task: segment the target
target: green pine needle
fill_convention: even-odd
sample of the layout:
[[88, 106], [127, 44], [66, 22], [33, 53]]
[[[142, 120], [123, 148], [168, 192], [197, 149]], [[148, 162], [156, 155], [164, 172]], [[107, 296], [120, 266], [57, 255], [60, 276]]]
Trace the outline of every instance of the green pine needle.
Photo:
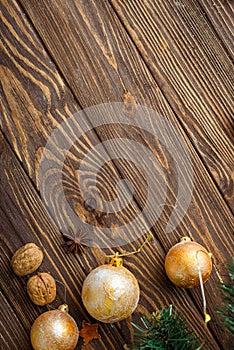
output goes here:
[[[221, 287], [223, 295], [223, 304], [219, 309], [217, 312], [220, 315], [223, 322], [225, 326], [230, 332], [233, 339], [234, 341], [234, 259], [232, 259], [232, 263], [228, 265], [229, 274], [230, 282], [224, 283], [223, 283]], [[232, 345], [232, 349], [234, 349], [234, 345]]]
[[183, 316], [178, 312], [172, 312], [172, 305], [170, 305], [168, 309], [164, 308], [160, 311], [153, 313], [151, 318], [144, 316], [142, 317], [142, 321], [144, 325], [144, 328], [138, 326], [133, 324], [134, 327], [138, 332], [133, 333], [134, 337], [133, 344], [129, 346], [131, 350], [151, 350], [155, 349], [160, 350], [198, 350], [202, 349], [202, 345], [199, 339], [189, 328]]

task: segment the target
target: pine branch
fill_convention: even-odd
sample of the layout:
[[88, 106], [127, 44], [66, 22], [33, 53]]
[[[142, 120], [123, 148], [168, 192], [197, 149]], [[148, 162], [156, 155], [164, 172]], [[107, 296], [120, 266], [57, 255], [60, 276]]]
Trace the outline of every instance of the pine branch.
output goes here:
[[164, 307], [162, 310], [152, 314], [151, 318], [144, 316], [142, 317], [142, 321], [144, 328], [138, 326], [134, 324], [133, 325], [138, 332], [134, 332], [133, 336], [134, 336], [133, 344], [130, 345], [130, 349], [135, 350], [154, 350], [198, 350], [202, 349], [203, 345], [201, 344], [200, 340], [189, 328], [183, 316], [178, 312], [172, 312], [172, 305], [170, 305], [168, 309]]

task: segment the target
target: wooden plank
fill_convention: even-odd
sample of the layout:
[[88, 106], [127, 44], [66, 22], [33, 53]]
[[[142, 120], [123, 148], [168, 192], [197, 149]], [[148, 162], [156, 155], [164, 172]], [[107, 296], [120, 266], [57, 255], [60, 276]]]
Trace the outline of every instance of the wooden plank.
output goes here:
[[[38, 315], [47, 309], [33, 306], [26, 295], [25, 282], [14, 275], [10, 267], [10, 259], [16, 249], [25, 243], [33, 241], [44, 250], [44, 259], [39, 271], [50, 271], [56, 280], [60, 281], [67, 287], [67, 301], [70, 307], [70, 313], [76, 320], [80, 328], [82, 317], [89, 319], [83, 309], [80, 299], [80, 292], [83, 278], [93, 266], [96, 258], [100, 263], [103, 259], [103, 255], [98, 250], [94, 250], [94, 257], [90, 250], [87, 255], [78, 258], [78, 262], [70, 256], [64, 254], [64, 250], [61, 246], [61, 237], [58, 231], [51, 223], [33, 186], [8, 146], [1, 134], [0, 153], [1, 166], [0, 173], [1, 182], [0, 191], [0, 199], [5, 193], [5, 200], [1, 202], [0, 221], [0, 231], [2, 235], [2, 260], [1, 286], [10, 303], [14, 306], [14, 317], [20, 318], [22, 326], [29, 335], [30, 326]], [[153, 256], [150, 246], [146, 247], [141, 256], [129, 258], [125, 265], [134, 272], [140, 283], [142, 294], [139, 306], [133, 317], [119, 324], [111, 325], [100, 324], [100, 332], [102, 336], [102, 341], [96, 341], [89, 345], [86, 349], [122, 349], [124, 343], [119, 331], [124, 335], [125, 341], [130, 342], [130, 321], [138, 322], [142, 312], [148, 312], [156, 308], [173, 302], [188, 318], [190, 325], [205, 339], [211, 344], [214, 349], [219, 349], [208, 331], [204, 330], [200, 316], [190, 299], [184, 292], [168, 287], [168, 282], [165, 276], [163, 265], [163, 257], [164, 253], [160, 245], [155, 242]], [[22, 340], [23, 344], [14, 345], [16, 340], [9, 330], [5, 335], [4, 342], [11, 344], [11, 349], [25, 349], [28, 339]], [[57, 284], [57, 297], [53, 306], [57, 306], [64, 301], [64, 288]], [[157, 266], [157, 277], [155, 281], [154, 267]], [[77, 348], [81, 348], [81, 342]], [[152, 298], [153, 289], [155, 294]]]
[[[80, 329], [81, 327], [82, 319], [91, 320], [83, 308], [80, 296], [81, 289], [83, 281], [86, 275], [92, 268], [95, 259], [102, 262], [103, 256], [96, 249], [95, 254], [91, 259], [92, 252], [89, 252], [89, 256], [83, 256], [79, 257], [78, 261], [73, 257], [65, 253], [64, 247], [62, 247], [63, 240], [58, 230], [51, 222], [36, 191], [4, 139], [0, 132], [0, 159], [1, 163], [0, 176], [1, 180], [0, 191], [1, 204], [0, 217], [0, 228], [2, 244], [1, 247], [2, 252], [1, 273], [1, 287], [8, 300], [12, 308], [12, 319], [19, 319], [22, 325], [16, 332], [14, 326], [4, 333], [5, 341], [12, 345], [11, 349], [24, 350], [27, 346], [30, 328], [37, 316], [43, 312], [47, 311], [46, 307], [41, 308], [32, 304], [26, 292], [25, 285], [25, 281], [14, 275], [13, 271], [10, 267], [10, 260], [15, 250], [24, 244], [32, 241], [38, 245], [44, 251], [44, 260], [38, 271], [50, 272], [54, 278], [65, 285], [57, 284], [57, 296], [55, 302], [53, 302], [53, 307], [57, 307], [64, 302], [65, 295], [64, 286], [66, 286], [66, 301], [70, 307], [70, 313], [76, 321]], [[86, 348], [91, 350], [96, 349], [122, 349], [124, 341], [116, 325], [112, 326], [110, 331], [107, 326], [103, 324], [100, 328], [100, 332], [102, 336], [102, 340], [98, 341], [94, 341]], [[28, 334], [28, 336], [17, 342], [17, 332], [24, 328], [22, 335]], [[82, 343], [82, 339], [80, 339], [77, 349], [81, 349]]]
[[[191, 141], [202, 158], [204, 163], [221, 191], [230, 207], [234, 209], [233, 175], [234, 171], [233, 156], [233, 122], [234, 70], [232, 61], [223, 47], [222, 43], [197, 2], [188, 0], [164, 2], [166, 1], [131, 2], [123, 0], [110, 0], [129, 34], [141, 53], [145, 61], [165, 96], [176, 113]], [[226, 42], [224, 37], [225, 46], [229, 44], [228, 37]], [[230, 15], [229, 5], [223, 5], [228, 10]], [[218, 21], [223, 21], [220, 13]], [[229, 46], [232, 47], [232, 40]]]
[[[8, 350], [15, 349], [31, 349], [30, 344], [30, 340], [27, 333], [22, 324], [21, 320], [25, 315], [19, 315], [22, 317], [17, 317], [14, 308], [10, 304], [5, 296], [0, 292], [1, 300], [0, 311], [1, 309], [1, 318], [0, 322], [1, 328], [1, 337], [0, 342], [1, 348], [5, 350], [10, 349]], [[12, 329], [15, 329], [13, 334]]]
[[198, 0], [201, 8], [203, 9], [216, 32], [221, 39], [222, 43], [232, 59], [234, 58], [233, 41], [233, 26], [234, 10], [234, 6], [232, 1], [221, 1], [217, 0], [213, 1], [205, 0]]
[[[24, 4], [34, 23], [58, 64], [65, 73], [67, 79], [75, 94], [80, 101], [83, 107], [93, 103], [99, 103], [105, 99], [112, 99], [115, 92], [116, 96], [115, 99], [119, 100], [123, 99], [124, 91], [133, 90], [129, 85], [134, 86], [134, 93], [137, 97], [137, 102], [149, 101], [148, 95], [137, 86], [150, 86], [155, 92], [157, 99], [161, 101], [162, 97], [157, 87], [149, 77], [145, 77], [147, 71], [144, 71], [145, 67], [141, 68], [143, 79], [139, 79], [136, 87], [136, 81], [129, 82], [130, 77], [134, 78], [138, 72], [134, 74], [134, 66], [140, 65], [134, 57], [139, 57], [135, 51], [128, 56], [126, 52], [119, 52], [115, 35], [107, 37], [107, 32], [111, 34], [111, 19], [113, 14], [110, 8], [100, 8], [100, 14], [97, 15], [98, 18], [93, 18], [92, 24], [87, 24], [89, 16], [93, 15], [91, 5], [82, 7], [82, 4], [65, 3], [56, 6], [42, 1], [42, 6], [38, 9], [40, 16], [34, 17], [35, 6]], [[104, 52], [111, 52], [113, 60], [117, 61], [113, 56], [114, 50], [117, 50], [116, 54], [121, 55], [125, 58], [121, 60], [118, 67], [120, 77], [125, 76], [124, 84], [128, 87], [122, 88], [123, 80], [116, 78], [116, 65], [112, 61], [102, 66], [102, 62], [97, 60], [98, 52], [101, 58]], [[64, 16], [69, 19], [69, 28], [65, 28], [71, 41], [62, 41], [64, 27], [59, 22], [60, 28], [56, 27], [56, 33], [54, 27], [57, 24], [53, 20], [53, 27], [49, 19], [62, 11], [61, 20], [65, 22]], [[89, 25], [94, 26], [96, 21], [103, 27], [104, 46], [100, 46], [100, 39], [97, 32], [97, 38], [96, 36], [95, 27], [93, 27], [91, 32], [88, 31]], [[168, 113], [169, 119], [174, 121], [173, 114], [168, 106], [163, 103], [160, 106], [158, 103], [156, 110], [164, 114]], [[77, 84], [77, 67], [79, 67], [79, 72], [85, 77], [89, 77], [88, 83], [93, 80], [93, 84], [84, 85], [86, 80], [81, 85]], [[124, 35], [120, 27], [120, 32], [118, 38], [124, 48], [125, 39], [128, 44], [128, 40]], [[126, 66], [132, 68], [132, 72], [127, 76], [123, 74]], [[51, 36], [41, 30], [43, 21], [46, 25]], [[98, 74], [94, 71], [89, 73], [89, 66], [95, 67], [95, 63], [98, 68]], [[115, 84], [112, 85], [105, 73], [108, 72], [108, 76], [115, 77]], [[102, 24], [101, 20], [104, 16], [103, 11], [108, 16], [109, 24], [105, 20]], [[53, 43], [57, 41], [61, 43], [60, 51]], [[41, 9], [48, 5], [48, 10], [45, 14]], [[79, 34], [77, 34], [78, 30], [71, 30], [72, 27], [77, 28], [79, 21]], [[82, 45], [83, 41], [88, 46], [85, 51]], [[72, 53], [69, 57], [65, 54], [66, 50]], [[154, 98], [150, 104], [156, 107]], [[101, 139], [103, 135], [106, 130], [102, 130]], [[93, 13], [97, 10], [94, 5]], [[95, 48], [96, 55], [95, 57], [93, 48]], [[124, 61], [124, 66], [120, 65]], [[89, 65], [90, 59], [92, 63]], [[107, 61], [109, 56], [107, 55]]]
[[[168, 113], [169, 117], [168, 119], [172, 118], [175, 125], [180, 128], [174, 119], [173, 113], [163, 99], [162, 95], [148, 73], [133, 46], [131, 46], [132, 56], [129, 58], [125, 56], [121, 61], [127, 63], [121, 69], [127, 67], [132, 74], [133, 75], [126, 75], [124, 82], [125, 86], [124, 89], [120, 82], [120, 77], [124, 77], [124, 74], [114, 74], [113, 67], [113, 59], [111, 59], [112, 64], [106, 67], [106, 71], [102, 68], [100, 75], [96, 76], [89, 73], [89, 66], [87, 62], [75, 62], [83, 66], [83, 64], [85, 69], [83, 72], [80, 68], [81, 80], [83, 84], [83, 88], [78, 84], [75, 81], [71, 82], [76, 89], [76, 95], [84, 102], [84, 106], [89, 105], [89, 102], [96, 102], [104, 100], [104, 96], [108, 97], [112, 93], [113, 101], [115, 92], [120, 99], [127, 90], [133, 91], [132, 85], [134, 87], [134, 91], [139, 99], [139, 103], [147, 99], [146, 90], [143, 95], [142, 86], [147, 87], [154, 92], [152, 94], [150, 104], [157, 109], [159, 108], [160, 112]], [[198, 183], [198, 189], [196, 189], [196, 195], [193, 199], [193, 206], [192, 211], [188, 215], [188, 220], [190, 221], [193, 232], [192, 231], [193, 236], [211, 247], [217, 252], [217, 258], [220, 258], [221, 265], [229, 256], [231, 236], [231, 216], [222, 199], [215, 189], [209, 177], [205, 171], [201, 163], [200, 164], [192, 148], [190, 150], [193, 157], [196, 160], [198, 169], [196, 177], [196, 187]], [[131, 264], [129, 263], [130, 268], [133, 264], [135, 269], [142, 284], [148, 286], [143, 293], [142, 308], [141, 310], [145, 310], [148, 306], [149, 311], [153, 311], [155, 306], [170, 302], [171, 299], [176, 305], [180, 304], [181, 309], [185, 310], [187, 303], [190, 303], [190, 298], [183, 292], [176, 290], [173, 288], [169, 291], [170, 295], [168, 298], [165, 298], [165, 291], [160, 294], [161, 289], [168, 286], [168, 282], [165, 278], [163, 270], [163, 259], [164, 253], [162, 249], [157, 247], [159, 256], [155, 256], [155, 246], [147, 248], [148, 259], [153, 263], [152, 271], [149, 272], [147, 267], [147, 275], [144, 266], [146, 257], [131, 258]], [[5, 66], [10, 65], [14, 66], [11, 73], [7, 70], [8, 75], [4, 87], [4, 93], [7, 89], [10, 80], [10, 85], [15, 93], [13, 100], [10, 93], [5, 94], [5, 106], [16, 106], [10, 116], [16, 120], [16, 115], [21, 119], [23, 115], [22, 110], [24, 103], [21, 102], [22, 96], [22, 91], [17, 91], [17, 81], [15, 82], [13, 78], [15, 69], [18, 75], [19, 72], [12, 63], [11, 55], [7, 55], [7, 60], [4, 61]], [[7, 113], [4, 114], [5, 119], [4, 124], [9, 139], [13, 140], [12, 134], [16, 135], [20, 151], [27, 149], [29, 150], [27, 159], [27, 163], [31, 165], [32, 173], [32, 178], [35, 179], [34, 171], [37, 172], [37, 166], [34, 170], [34, 159], [35, 149], [45, 146], [44, 140], [39, 141], [29, 137], [30, 131], [25, 128], [23, 131], [26, 142], [24, 149], [21, 145], [22, 142], [19, 136], [21, 134], [15, 126], [15, 132], [10, 131], [11, 128], [6, 128], [8, 117]], [[115, 36], [112, 34], [117, 31], [119, 38], [122, 38], [121, 44], [124, 45], [124, 41], [123, 38], [127, 40], [127, 37], [121, 29], [112, 28], [111, 24], [113, 13], [109, 14], [108, 9], [103, 8], [102, 11], [101, 18], [107, 18], [107, 23], [110, 23], [108, 29], [109, 33], [112, 33], [111, 38], [114, 42]], [[171, 236], [166, 241], [163, 229], [157, 233], [157, 236], [163, 244], [165, 250], [169, 248], [179, 235], [186, 232], [186, 228], [182, 224], [177, 233]], [[100, 38], [97, 42], [93, 38], [92, 33], [88, 32], [86, 33], [80, 27], [80, 35], [78, 39], [83, 35], [88, 35], [90, 40], [85, 40], [86, 45], [89, 45], [86, 50], [81, 52], [88, 56], [90, 49], [92, 53], [92, 45], [98, 53], [100, 50], [98, 43], [100, 44]], [[60, 4], [59, 6], [60, 10], [52, 12], [57, 19], [61, 9], [61, 18], [58, 20], [61, 24], [67, 18], [72, 21], [73, 25], [79, 23], [69, 12], [70, 18], [66, 13], [68, 6]], [[201, 319], [197, 314], [197, 310], [194, 311], [194, 318], [190, 318], [191, 309], [187, 306], [190, 313], [185, 312], [190, 320], [190, 323], [195, 324], [201, 334], [203, 334]], [[105, 74], [109, 77], [113, 77], [113, 92], [110, 91], [111, 83], [107, 81], [107, 85], [103, 84], [101, 74]], [[40, 135], [47, 135], [47, 129], [41, 121], [40, 123], [32, 123], [32, 125], [37, 125]], [[36, 98], [32, 93], [28, 100], [23, 96], [23, 101], [28, 101], [28, 106], [32, 111]], [[153, 277], [155, 275], [154, 266], [159, 265], [157, 275], [160, 276], [160, 281], [157, 288]], [[213, 281], [211, 280], [210, 286], [212, 286], [209, 293], [209, 297], [214, 295], [216, 281], [213, 275]], [[81, 51], [75, 42], [75, 50], [73, 59], [80, 56], [79, 55]], [[57, 55], [56, 60], [61, 59], [59, 55], [62, 49], [57, 42], [56, 47]], [[140, 75], [136, 77], [132, 70], [134, 66], [132, 62], [138, 67]], [[47, 35], [52, 32], [49, 28], [49, 24], [45, 20], [45, 24], [40, 28], [47, 28]], [[113, 51], [117, 57], [121, 57], [118, 51], [116, 53], [117, 48], [114, 46], [108, 49]], [[52, 119], [51, 115], [47, 112], [47, 123], [50, 124], [50, 120], [56, 120], [56, 118]], [[155, 300], [151, 301], [152, 288], [155, 288]], [[32, 4], [34, 12], [40, 11], [40, 8], [37, 9], [37, 4]], [[145, 139], [145, 141], [151, 148], [155, 148], [154, 144]], [[94, 259], [90, 257], [89, 265], [94, 267]], [[63, 70], [65, 71], [72, 67], [72, 62], [65, 62], [70, 64]], [[21, 22], [21, 16], [19, 19], [14, 12], [17, 24]], [[208, 197], [211, 193], [211, 202], [206, 201], [204, 198]], [[219, 220], [219, 215], [222, 215], [226, 219], [223, 221]], [[227, 231], [225, 237], [222, 237], [219, 231], [222, 232]], [[31, 113], [30, 118], [36, 118], [37, 114]], [[198, 224], [197, 219], [199, 214], [202, 219]], [[207, 181], [210, 187], [208, 194], [206, 184]], [[200, 232], [206, 232], [207, 236], [205, 237], [200, 234]], [[40, 13], [39, 19], [41, 20], [45, 13]], [[55, 105], [56, 98], [54, 98], [50, 104]], [[96, 86], [97, 82], [93, 79], [98, 79], [100, 85]], [[211, 235], [208, 234], [207, 225], [211, 231]], [[25, 162], [25, 157], [24, 153], [21, 160]], [[60, 115], [57, 110], [57, 119], [59, 120]], [[45, 41], [51, 40], [51, 46], [53, 40], [44, 38]], [[71, 29], [70, 35], [76, 32]], [[102, 64], [103, 55], [102, 59], [97, 63]], [[57, 27], [55, 31], [59, 33], [59, 29]], [[13, 6], [13, 9], [11, 5], [11, 11], [15, 11]], [[73, 12], [78, 16], [79, 12]], [[129, 329], [124, 325], [123, 323], [123, 328]], [[103, 52], [103, 45], [101, 48], [101, 52]], [[121, 135], [119, 129], [117, 134]], [[50, 4], [50, 6], [58, 6], [56, 5]], [[66, 30], [61, 25], [62, 30]], [[65, 51], [69, 49], [66, 46]], [[211, 302], [211, 304], [213, 299], [209, 298]], [[11, 30], [8, 35], [12, 34]], [[106, 133], [111, 131], [105, 130]], [[35, 57], [33, 57], [33, 61], [35, 61]], [[217, 235], [217, 239], [213, 237]], [[200, 299], [200, 295], [196, 297]], [[212, 348], [216, 348], [214, 344]], [[67, 72], [67, 77], [70, 76]], [[27, 111], [23, 110], [24, 114]], [[179, 297], [176, 297], [178, 292]], [[105, 19], [104, 23], [107, 25]], [[136, 61], [133, 60], [135, 56]], [[131, 44], [127, 41], [128, 45]], [[21, 24], [23, 28], [21, 30], [25, 27]], [[17, 46], [19, 48], [19, 42]], [[14, 38], [12, 40], [14, 43]], [[183, 132], [179, 129], [181, 133]], [[210, 336], [208, 332], [208, 337]], [[88, 88], [86, 85], [87, 82]], [[79, 91], [80, 95], [77, 92]]]
[[[99, 103], [106, 99], [112, 99], [115, 91], [117, 101], [123, 98], [124, 91], [133, 90], [130, 86], [134, 86], [134, 93], [137, 97], [137, 102], [150, 101], [151, 106], [164, 115], [169, 120], [181, 131], [170, 108], [165, 102], [158, 88], [150, 78], [144, 65], [139, 67], [140, 58], [133, 46], [128, 50], [119, 49], [131, 44], [118, 22], [118, 41], [112, 27], [117, 19], [113, 19], [114, 14], [107, 4], [100, 6], [99, 11], [91, 1], [88, 7], [81, 4], [64, 2], [56, 5], [42, 1], [38, 7], [38, 16], [34, 16], [37, 5], [24, 4], [38, 31], [65, 75], [76, 96], [81, 102], [82, 106], [86, 107], [91, 103]], [[195, 161], [200, 169], [195, 169], [195, 175], [202, 188], [200, 192], [204, 193], [203, 186], [213, 188], [212, 181], [207, 177], [202, 181], [204, 169], [198, 159], [194, 155], [191, 157], [196, 159]], [[103, 51], [106, 45], [106, 52], [112, 53], [112, 59], [117, 62], [113, 54], [114, 52], [120, 61], [118, 68], [119, 76], [116, 75], [116, 65], [111, 62], [102, 63]], [[104, 46], [101, 45], [97, 31], [99, 23], [103, 29]], [[79, 71], [86, 79], [82, 85], [77, 84], [77, 67], [79, 67]], [[146, 91], [141, 88], [146, 86], [150, 87], [153, 92], [151, 101]], [[60, 20], [55, 30], [56, 20], [51, 22], [51, 18], [55, 17], [55, 13], [60, 15]], [[88, 18], [92, 16], [92, 31], [89, 31]], [[63, 32], [65, 30], [70, 39], [69, 41], [63, 39]], [[100, 139], [104, 137], [108, 130], [106, 129], [100, 133]], [[123, 74], [126, 66], [129, 68], [130, 75]], [[49, 36], [42, 29], [42, 22], [51, 36]], [[65, 17], [69, 19], [69, 27], [65, 27]], [[97, 72], [92, 68], [93, 72], [89, 72], [89, 68], [97, 66]], [[115, 79], [115, 84], [112, 85], [108, 77]], [[68, 56], [64, 53], [68, 51], [72, 53]], [[124, 76], [125, 89], [122, 88], [123, 81]], [[47, 11], [41, 11], [46, 5]], [[119, 128], [117, 136], [121, 136]], [[97, 28], [95, 28], [95, 19], [97, 22]], [[205, 198], [212, 197], [210, 193]], [[85, 41], [86, 49], [82, 46]], [[134, 80], [137, 75], [138, 81]], [[54, 42], [57, 42], [55, 49]], [[96, 56], [93, 55], [95, 50]], [[95, 10], [97, 14], [95, 18]], [[87, 80], [89, 84], [85, 84]], [[100, 54], [100, 61], [98, 58]], [[198, 173], [201, 171], [202, 175]]]
[[[20, 16], [19, 8], [13, 2], [4, 15], [9, 20], [8, 42], [17, 43], [18, 56], [27, 48], [31, 48], [27, 55], [28, 61], [24, 67], [18, 65], [12, 53], [4, 60], [5, 68], [5, 73], [3, 89], [5, 98], [3, 102], [5, 108], [4, 113], [3, 128], [25, 168], [35, 182], [34, 165], [37, 172], [36, 160], [41, 146], [45, 145], [45, 139], [50, 134], [52, 127], [78, 109], [74, 101], [46, 55], [40, 43], [28, 26], [28, 22]], [[1, 158], [1, 190], [8, 194], [6, 199], [1, 205], [1, 219], [3, 238], [7, 246], [4, 263], [4, 278], [3, 289], [7, 290], [9, 277], [14, 281], [14, 288], [8, 297], [22, 307], [21, 317], [26, 314], [31, 323], [41, 311], [27, 303], [25, 294], [21, 284], [9, 268], [9, 260], [15, 250], [24, 243], [32, 240], [43, 248], [46, 256], [42, 268], [52, 273], [56, 278], [68, 286], [68, 302], [71, 308], [72, 315], [81, 317], [80, 294], [81, 284], [86, 274], [94, 267], [103, 261], [103, 254], [88, 252], [87, 256], [81, 257], [78, 262], [79, 269], [77, 272], [77, 262], [71, 256], [64, 256], [64, 252], [61, 247], [61, 236], [57, 229], [52, 225], [36, 193], [6, 143], [2, 139]], [[198, 332], [204, 339], [204, 332], [201, 320], [189, 298], [179, 291], [170, 290], [167, 298], [165, 291], [161, 293], [162, 282], [166, 287], [167, 283], [163, 268], [163, 250], [156, 240], [157, 254], [150, 252], [149, 248], [140, 260], [132, 258], [127, 266], [132, 270], [136, 268], [136, 274], [141, 282], [142, 298], [138, 311], [133, 317], [134, 322], [139, 322], [140, 313], [147, 310], [152, 311], [157, 307], [172, 302], [187, 313], [190, 324], [194, 326]], [[102, 342], [95, 342], [86, 348], [104, 349], [122, 348], [124, 341], [128, 342], [130, 338], [130, 319], [117, 326], [101, 326]], [[158, 265], [160, 270], [156, 273], [162, 277], [157, 281], [148, 282], [148, 268], [146, 274], [145, 265], [148, 254], [154, 265]], [[38, 94], [41, 90], [42, 102], [47, 97], [47, 105], [52, 106], [42, 110], [36, 106]], [[24, 86], [24, 77], [30, 71], [30, 81]], [[158, 291], [153, 300], [151, 300], [152, 286]], [[58, 302], [63, 299], [63, 287], [59, 291]], [[23, 125], [24, 119], [33, 121], [28, 127]], [[209, 342], [216, 348], [215, 344], [210, 333], [208, 333]], [[13, 29], [10, 25], [13, 16], [15, 33], [10, 37]], [[31, 34], [26, 37], [18, 37], [18, 33], [27, 33]], [[35, 83], [40, 81], [43, 75], [45, 85]], [[61, 96], [65, 96], [64, 104], [60, 102]], [[57, 93], [48, 94], [48, 90], [53, 92], [57, 88]], [[93, 137], [90, 142], [97, 142]], [[172, 300], [177, 294], [176, 301]], [[121, 337], [121, 332], [124, 336], [125, 340]], [[8, 232], [11, 232], [10, 241]], [[33, 84], [29, 89], [27, 85]], [[24, 326], [29, 330], [28, 324]], [[30, 64], [34, 69], [30, 70]], [[27, 108], [23, 107], [27, 104]]]
[[[4, 121], [2, 124], [3, 132], [6, 134], [16, 153], [19, 158], [23, 163], [30, 177], [36, 182], [38, 182], [38, 176], [39, 166], [43, 148], [53, 129], [65, 120], [71, 118], [75, 113], [79, 111], [79, 106], [68, 89], [64, 85], [64, 83], [47, 55], [41, 46], [39, 41], [29, 28], [30, 35], [34, 35], [33, 40], [25, 35], [21, 40], [14, 28], [18, 28], [14, 18], [17, 18], [18, 8], [11, 7], [9, 13], [4, 9], [5, 16], [3, 25], [6, 35], [5, 49], [2, 55], [3, 60], [5, 64], [2, 71], [2, 114]], [[88, 137], [80, 138], [79, 147], [74, 148], [80, 159], [88, 149], [92, 149], [93, 145], [99, 143], [97, 135], [91, 130]], [[93, 213], [84, 209], [84, 200], [82, 200], [78, 189], [76, 189], [74, 206], [76, 205], [90, 221], [95, 222], [97, 221]], [[119, 175], [114, 167], [110, 165], [111, 178], [106, 176], [108, 183], [104, 184], [110, 188], [110, 193], [115, 193], [115, 185], [119, 179]], [[73, 181], [76, 176], [71, 167], [74, 162], [77, 170], [81, 160], [75, 159], [75, 155], [67, 159], [67, 176], [73, 175]], [[139, 209], [134, 204], [125, 216], [129, 217], [134, 216]], [[28, 33], [28, 23], [26, 22], [24, 27], [22, 24], [18, 30], [25, 34]], [[27, 58], [22, 65], [18, 63], [16, 57], [20, 60], [25, 54]], [[92, 129], [87, 119], [83, 120], [85, 128]], [[124, 225], [126, 217], [115, 217]], [[64, 225], [60, 221], [61, 214], [57, 213], [57, 219], [60, 225]], [[106, 158], [104, 149], [99, 158]], [[73, 222], [69, 222], [69, 226], [73, 226]]]

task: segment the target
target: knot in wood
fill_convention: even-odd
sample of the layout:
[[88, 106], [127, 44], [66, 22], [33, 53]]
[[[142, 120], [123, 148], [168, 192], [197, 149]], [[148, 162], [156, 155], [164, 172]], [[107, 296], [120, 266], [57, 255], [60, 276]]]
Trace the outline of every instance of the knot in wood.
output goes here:
[[91, 197], [89, 199], [88, 197], [84, 204], [85, 209], [89, 212], [94, 212], [97, 208], [97, 202], [95, 198]]

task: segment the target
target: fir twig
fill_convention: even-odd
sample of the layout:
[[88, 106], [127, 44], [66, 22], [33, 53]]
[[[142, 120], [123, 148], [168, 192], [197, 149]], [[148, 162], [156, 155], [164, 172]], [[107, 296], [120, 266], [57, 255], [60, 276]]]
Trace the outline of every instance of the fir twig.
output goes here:
[[133, 350], [198, 350], [202, 349], [203, 345], [200, 340], [189, 328], [183, 316], [178, 312], [172, 310], [172, 305], [170, 305], [169, 308], [164, 308], [160, 311], [153, 313], [150, 318], [144, 315], [142, 318], [143, 328], [133, 323], [134, 328], [139, 332], [134, 332], [133, 337], [133, 343], [128, 347]]

